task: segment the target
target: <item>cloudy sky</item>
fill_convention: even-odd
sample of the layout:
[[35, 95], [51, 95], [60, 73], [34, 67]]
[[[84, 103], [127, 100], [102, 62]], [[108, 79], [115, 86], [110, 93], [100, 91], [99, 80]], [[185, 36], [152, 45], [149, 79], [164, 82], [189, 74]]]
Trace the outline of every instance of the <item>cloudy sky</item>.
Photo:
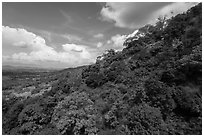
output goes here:
[[185, 11], [197, 3], [150, 3], [91, 3], [90, 2], [84, 3], [4, 3], [2, 5], [2, 61], [3, 65], [24, 65], [40, 67], [55, 68], [74, 67], [94, 63], [97, 56], [101, 55], [106, 49], [111, 49], [122, 50], [123, 46], [122, 45], [127, 36], [146, 24], [154, 24], [157, 18], [165, 15], [169, 17]]

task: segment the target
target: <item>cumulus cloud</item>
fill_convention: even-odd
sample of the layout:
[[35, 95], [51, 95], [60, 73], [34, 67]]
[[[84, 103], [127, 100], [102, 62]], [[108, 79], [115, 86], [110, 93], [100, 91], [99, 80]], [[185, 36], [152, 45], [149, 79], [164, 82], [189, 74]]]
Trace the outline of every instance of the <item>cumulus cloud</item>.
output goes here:
[[119, 47], [123, 46], [124, 41], [125, 41], [127, 36], [125, 35], [121, 35], [117, 34], [117, 35], [111, 37], [111, 41], [113, 42], [113, 46], [115, 47]]
[[122, 3], [116, 2], [118, 3], [106, 3], [106, 5], [102, 8], [101, 13], [101, 18], [102, 20], [111, 22], [115, 23], [115, 26], [126, 28], [130, 28], [132, 29], [141, 27], [145, 25], [146, 24], [153, 24], [155, 23], [157, 18], [161, 16], [167, 16], [167, 18], [168, 18], [179, 13], [181, 13], [185, 11], [196, 4], [197, 3], [183, 3], [179, 2], [177, 3], [157, 2], [149, 3], [151, 2], [146, 3], [148, 2], [141, 3], [143, 2], [127, 3]]
[[99, 34], [94, 35], [94, 38], [103, 38], [105, 36], [101, 33], [97, 33]]
[[124, 48], [123, 45], [124, 41], [127, 39], [128, 35], [123, 35], [117, 34], [113, 36], [112, 35], [111, 39], [107, 40], [107, 41], [105, 46], [111, 48], [116, 49], [114, 50], [120, 51]]
[[71, 54], [75, 54], [76, 58], [80, 57], [82, 59], [87, 59], [91, 58], [91, 54], [90, 53], [87, 49], [88, 49], [88, 47], [83, 45], [69, 44], [64, 44], [66, 45], [62, 45], [63, 49], [68, 53]]
[[143, 36], [139, 30], [136, 30], [132, 32], [132, 33], [124, 35], [117, 34], [111, 37], [111, 39], [107, 40], [106, 45], [110, 47], [110, 46], [114, 48], [114, 49], [119, 51], [123, 49], [124, 47], [123, 45], [126, 40], [131, 37], [135, 37], [135, 39], [139, 39], [138, 38]]
[[38, 36], [31, 32], [28, 32], [27, 30], [19, 28], [11, 28], [7, 26], [5, 28], [3, 25], [2, 30], [2, 37], [3, 45], [11, 45], [11, 49], [12, 51], [12, 47], [24, 47], [29, 49], [29, 52], [21, 52], [15, 53], [10, 56], [6, 56], [5, 55], [4, 60], [9, 58], [17, 61], [28, 62], [42, 61], [43, 62], [49, 61], [67, 63], [68, 66], [71, 67], [75, 66], [80, 65], [88, 64], [94, 61], [95, 59], [92, 55], [89, 50], [89, 47], [84, 45], [70, 44], [66, 44], [62, 45], [61, 51], [57, 51], [53, 48], [47, 45], [45, 41], [42, 37]]
[[3, 44], [8, 44], [19, 47], [25, 47], [35, 51], [42, 50], [52, 50], [52, 48], [48, 46], [46, 46], [46, 42], [45, 41], [42, 37], [38, 36], [33, 33], [29, 32], [24, 29], [17, 28], [11, 28], [7, 26], [2, 26], [2, 38]]

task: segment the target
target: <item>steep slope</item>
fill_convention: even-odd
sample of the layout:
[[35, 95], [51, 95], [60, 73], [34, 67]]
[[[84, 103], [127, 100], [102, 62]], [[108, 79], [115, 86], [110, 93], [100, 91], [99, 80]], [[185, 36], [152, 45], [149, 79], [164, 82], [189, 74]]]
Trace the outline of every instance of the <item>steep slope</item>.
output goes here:
[[[83, 73], [83, 77], [87, 86], [101, 91], [102, 93], [107, 92], [107, 96], [104, 96], [105, 100], [101, 97], [97, 98], [102, 100], [110, 106], [105, 115], [108, 121], [104, 131], [112, 129], [114, 134], [118, 133], [118, 129], [123, 128], [127, 129], [129, 134], [201, 134], [202, 93], [202, 46], [201, 42], [202, 38], [202, 9], [202, 5], [198, 4], [197, 6], [192, 8], [185, 13], [176, 16], [168, 20], [164, 19], [160, 19], [155, 26], [149, 25], [139, 29], [135, 36], [128, 38], [124, 44], [125, 48], [122, 52], [114, 52], [114, 50], [110, 50], [105, 54], [98, 58], [96, 64], [89, 66]], [[112, 85], [114, 90], [106, 91], [103, 88], [108, 85]], [[150, 113], [155, 114], [155, 117], [145, 117]], [[155, 123], [157, 118], [161, 123]], [[146, 107], [153, 112], [149, 112], [145, 107]], [[155, 124], [158, 125], [155, 130]], [[115, 91], [117, 93], [111, 93]]]

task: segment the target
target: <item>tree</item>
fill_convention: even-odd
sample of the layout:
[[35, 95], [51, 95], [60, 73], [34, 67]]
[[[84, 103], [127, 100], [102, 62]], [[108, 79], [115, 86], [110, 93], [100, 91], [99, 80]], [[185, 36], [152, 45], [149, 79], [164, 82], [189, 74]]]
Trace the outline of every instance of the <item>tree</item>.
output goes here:
[[129, 120], [128, 127], [131, 132], [131, 134], [141, 135], [148, 134], [161, 134], [163, 129], [165, 125], [163, 119], [162, 120], [162, 115], [159, 109], [157, 108], [151, 107], [146, 104], [142, 104], [138, 106], [134, 106], [130, 111], [127, 116], [128, 122]]
[[61, 133], [62, 134], [96, 134], [98, 129], [96, 127], [96, 118], [95, 109], [93, 105], [93, 103], [89, 98], [87, 94], [83, 92], [74, 92], [64, 99], [63, 101], [59, 102], [55, 109], [52, 119], [52, 123], [56, 126]]
[[21, 133], [24, 134], [32, 134], [37, 130], [41, 128], [42, 128], [43, 125], [48, 123], [49, 121], [49, 116], [45, 114], [43, 109], [39, 104], [35, 103], [36, 104], [31, 104], [26, 106], [19, 115], [18, 118], [19, 124], [21, 125], [20, 130]]
[[87, 77], [87, 79], [85, 81], [86, 85], [90, 87], [95, 88], [101, 86], [107, 81], [105, 76], [101, 73], [90, 73], [89, 77]]
[[163, 115], [163, 118], [166, 119], [166, 115], [167, 116], [172, 112], [175, 107], [175, 103], [172, 97], [172, 95], [174, 92], [173, 88], [169, 88], [161, 82], [153, 79], [150, 79], [145, 82], [145, 88], [146, 94], [150, 103], [151, 106], [158, 108], [160, 108]]

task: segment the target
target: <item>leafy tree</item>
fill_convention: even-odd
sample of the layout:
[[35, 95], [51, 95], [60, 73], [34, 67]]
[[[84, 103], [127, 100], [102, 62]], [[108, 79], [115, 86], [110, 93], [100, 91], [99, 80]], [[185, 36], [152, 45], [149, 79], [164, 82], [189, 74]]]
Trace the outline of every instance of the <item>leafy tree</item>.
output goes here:
[[105, 76], [101, 73], [91, 73], [87, 79], [85, 81], [86, 85], [90, 87], [95, 88], [101, 86], [107, 81]]
[[41, 125], [45, 123], [47, 123], [48, 119], [46, 118], [48, 118], [43, 112], [43, 108], [38, 104], [29, 104], [31, 105], [27, 105], [22, 111], [19, 115], [18, 120], [20, 124], [21, 124], [29, 122], [33, 122], [37, 124]]
[[197, 88], [193, 88], [189, 87], [185, 86], [187, 87], [180, 87], [180, 91], [179, 88], [175, 94], [175, 101], [177, 105], [177, 106], [175, 110], [176, 113], [183, 116], [188, 118], [201, 116], [202, 108], [201, 94]]
[[55, 109], [52, 120], [52, 123], [60, 130], [61, 134], [95, 134], [97, 133], [96, 122], [95, 108], [93, 107], [93, 103], [89, 98], [87, 94], [83, 92], [82, 93], [76, 92], [75, 92], [71, 94], [58, 104]]
[[157, 108], [151, 107], [146, 104], [141, 104], [141, 105], [133, 107], [130, 111], [127, 116], [128, 122], [129, 120], [128, 127], [131, 132], [131, 134], [137, 134], [141, 135], [148, 134], [161, 134], [164, 126], [165, 126], [165, 124], [162, 118], [162, 115], [159, 109]]
[[158, 108], [160, 108], [165, 120], [167, 115], [168, 115], [172, 112], [175, 107], [175, 103], [172, 97], [172, 95], [174, 92], [173, 88], [169, 88], [163, 84], [163, 83], [156, 80], [150, 79], [145, 82], [145, 84], [146, 94], [150, 103], [151, 106]]

